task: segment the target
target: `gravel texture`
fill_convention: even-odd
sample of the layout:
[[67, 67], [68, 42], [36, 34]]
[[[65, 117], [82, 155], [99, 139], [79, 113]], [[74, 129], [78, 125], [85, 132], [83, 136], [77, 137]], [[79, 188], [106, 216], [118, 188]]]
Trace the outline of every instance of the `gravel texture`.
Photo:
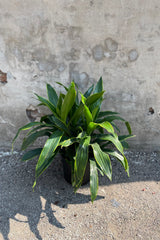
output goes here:
[[63, 175], [60, 157], [58, 157], [50, 167], [39, 179], [34, 192], [32, 190], [32, 185], [34, 181], [34, 170], [36, 162], [35, 160], [23, 163], [20, 160], [22, 153], [15, 151], [12, 155], [8, 150], [0, 149], [0, 240], [66, 240], [142, 240], [160, 240], [160, 156], [158, 152], [135, 152], [127, 151], [126, 155], [129, 162], [130, 170], [130, 178], [128, 178], [120, 163], [115, 160], [112, 161], [113, 171], [113, 181], [111, 182], [105, 177], [99, 177], [99, 188], [97, 200], [92, 204], [90, 200], [90, 194], [89, 183], [78, 190], [77, 194], [74, 194], [71, 186], [63, 179]]

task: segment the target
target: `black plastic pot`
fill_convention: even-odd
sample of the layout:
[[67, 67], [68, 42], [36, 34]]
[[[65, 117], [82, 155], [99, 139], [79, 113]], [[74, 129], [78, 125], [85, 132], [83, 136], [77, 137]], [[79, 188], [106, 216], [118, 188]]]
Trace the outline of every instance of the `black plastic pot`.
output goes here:
[[[71, 168], [70, 164], [66, 161], [64, 157], [62, 157], [63, 170], [64, 174], [64, 178], [67, 182], [71, 184]], [[86, 168], [82, 183], [81, 185], [83, 185], [87, 184], [90, 180], [90, 165], [88, 161]]]

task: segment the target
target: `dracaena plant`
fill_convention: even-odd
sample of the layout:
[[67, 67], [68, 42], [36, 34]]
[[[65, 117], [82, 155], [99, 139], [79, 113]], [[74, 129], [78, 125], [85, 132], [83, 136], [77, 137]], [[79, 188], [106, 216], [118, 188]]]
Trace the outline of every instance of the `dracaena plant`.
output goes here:
[[[60, 83], [65, 89], [65, 94], [61, 93], [58, 95], [53, 87], [49, 84], [47, 84], [47, 89], [48, 99], [42, 97], [36, 94], [37, 98], [40, 102], [40, 105], [44, 105], [50, 110], [50, 114], [41, 117], [40, 121], [32, 122], [20, 128], [17, 133], [13, 141], [13, 144], [22, 130], [28, 130], [28, 132], [24, 138], [22, 144], [21, 149], [24, 150], [34, 143], [37, 138], [44, 136], [48, 137], [43, 147], [30, 150], [24, 153], [21, 161], [27, 161], [36, 157], [39, 156], [35, 171], [35, 181], [32, 187], [35, 187], [37, 179], [50, 165], [54, 160], [57, 153], [68, 155], [67, 158], [72, 170], [72, 175], [71, 180], [75, 193], [80, 186], [81, 186], [87, 164], [89, 161], [90, 167], [90, 183], [91, 201], [93, 202], [97, 196], [98, 186], [98, 171], [101, 175], [105, 175], [112, 181], [112, 167], [110, 157], [114, 157], [122, 164], [129, 177], [129, 168], [127, 160], [124, 154], [124, 149], [127, 145], [127, 139], [133, 137], [129, 123], [119, 116], [117, 112], [105, 111], [100, 110], [104, 95], [102, 78], [101, 77], [94, 88], [93, 84], [83, 95], [78, 89], [73, 80], [68, 88]], [[119, 120], [124, 122], [128, 130], [128, 135], [120, 135], [120, 131], [113, 120]]]

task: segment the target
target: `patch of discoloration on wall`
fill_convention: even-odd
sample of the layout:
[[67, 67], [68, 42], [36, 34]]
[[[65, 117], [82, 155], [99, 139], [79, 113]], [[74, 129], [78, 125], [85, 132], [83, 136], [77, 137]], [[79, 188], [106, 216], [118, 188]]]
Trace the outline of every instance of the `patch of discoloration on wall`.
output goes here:
[[79, 71], [75, 70], [73, 70], [70, 74], [70, 79], [71, 81], [75, 81], [75, 82], [80, 88], [80, 83], [79, 85], [80, 81], [80, 76]]
[[[92, 50], [92, 54], [95, 61], [102, 61], [104, 58], [105, 57], [109, 59], [115, 59], [117, 55], [117, 53], [116, 53], [118, 49], [118, 42], [117, 42], [111, 38], [110, 37], [104, 40], [104, 46], [103, 46], [100, 44], [95, 46]], [[87, 52], [88, 54], [88, 51]]]
[[31, 53], [32, 55], [32, 60], [34, 61], [38, 61], [42, 60], [47, 57], [48, 57], [49, 53], [49, 51], [45, 48], [38, 48], [34, 49], [35, 50]]
[[79, 73], [78, 64], [73, 62], [72, 61], [69, 65], [69, 79], [70, 81], [75, 80], [79, 81]]
[[136, 61], [138, 59], [139, 55], [136, 49], [131, 49], [133, 50], [130, 50], [128, 54], [128, 58], [130, 62]]
[[58, 72], [60, 72], [60, 73], [64, 71], [66, 68], [66, 67], [65, 63], [59, 63], [57, 67]]
[[38, 107], [36, 107], [31, 104], [26, 108], [26, 114], [30, 121], [33, 122], [39, 117], [42, 115], [40, 114], [38, 109], [36, 108]]
[[88, 85], [89, 80], [89, 76], [86, 72], [82, 72], [82, 74], [81, 72], [79, 76], [80, 80], [79, 84], [82, 89], [85, 89]]
[[55, 68], [56, 70], [57, 65], [56, 56], [50, 53], [48, 49], [43, 48], [39, 48], [37, 49], [33, 52], [32, 53], [32, 61], [35, 61], [39, 70], [43, 72], [43, 71], [50, 72], [54, 70]]
[[151, 106], [149, 109], [149, 114], [152, 114], [150, 115], [154, 114], [155, 111], [154, 110]]
[[7, 73], [5, 73], [0, 70], [0, 82], [4, 84], [7, 83]]
[[54, 71], [52, 70], [56, 69], [57, 65], [56, 57], [55, 55], [51, 55], [46, 59], [42, 59], [38, 61], [37, 65], [40, 71], [44, 71], [49, 72]]
[[116, 52], [118, 49], [118, 43], [114, 40], [111, 38], [107, 38], [105, 41], [105, 48], [106, 50], [104, 54], [105, 56], [106, 57], [110, 59], [115, 59], [117, 55]]
[[68, 29], [68, 34], [71, 40], [80, 39], [81, 37], [82, 31], [82, 27], [76, 26], [70, 26]]
[[90, 83], [94, 81], [94, 79], [90, 78], [88, 74], [89, 73], [84, 72], [80, 72], [79, 67], [77, 63], [70, 63], [69, 68], [69, 80], [72, 81], [74, 80], [75, 82], [79, 88], [79, 89], [83, 90], [87, 90], [86, 89], [89, 83], [90, 81]]
[[93, 57], [95, 60], [95, 61], [99, 61], [103, 60], [104, 56], [104, 50], [102, 45], [97, 45], [92, 49]]
[[80, 56], [80, 50], [78, 49], [72, 48], [70, 52], [65, 53], [65, 56], [64, 56], [67, 61], [74, 61], [79, 60]]
[[[66, 25], [56, 23], [54, 24], [57, 34], [66, 34], [66, 37], [70, 39], [71, 41], [80, 39], [81, 37], [82, 31], [82, 27], [78, 26], [74, 26]], [[67, 40], [66, 38], [65, 40]]]
[[154, 47], [152, 47], [154, 46], [150, 47], [147, 49], [149, 52], [153, 52], [154, 51]]
[[94, 0], [90, 0], [90, 6], [92, 7], [94, 4]]
[[112, 52], [116, 52], [118, 49], [118, 43], [114, 40], [111, 38], [107, 38], [105, 41], [105, 46], [108, 51]]
[[62, 34], [67, 31], [68, 27], [68, 26], [61, 24], [54, 23], [56, 24], [54, 24], [57, 34]]
[[127, 63], [124, 61], [123, 60], [122, 65], [125, 69], [126, 68], [128, 67]]

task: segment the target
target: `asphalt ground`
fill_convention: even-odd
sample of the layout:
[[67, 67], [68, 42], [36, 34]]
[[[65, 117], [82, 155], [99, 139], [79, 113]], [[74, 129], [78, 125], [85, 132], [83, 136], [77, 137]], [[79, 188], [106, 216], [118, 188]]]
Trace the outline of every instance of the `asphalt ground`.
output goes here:
[[113, 171], [113, 179], [111, 183], [106, 177], [99, 177], [99, 185], [98, 195], [96, 201], [92, 204], [90, 200], [90, 189], [88, 184], [80, 188], [76, 194], [74, 194], [72, 187], [64, 180], [61, 161], [59, 155], [49, 168], [39, 179], [34, 192], [32, 190], [34, 179], [36, 161], [32, 160], [24, 163], [20, 162], [21, 152], [16, 152], [12, 153], [6, 149], [0, 149], [0, 240], [65, 240], [130, 240], [160, 240], [160, 154], [157, 152], [134, 152], [128, 151], [126, 154], [130, 168], [130, 178], [128, 178], [120, 163], [115, 160], [112, 161]]

